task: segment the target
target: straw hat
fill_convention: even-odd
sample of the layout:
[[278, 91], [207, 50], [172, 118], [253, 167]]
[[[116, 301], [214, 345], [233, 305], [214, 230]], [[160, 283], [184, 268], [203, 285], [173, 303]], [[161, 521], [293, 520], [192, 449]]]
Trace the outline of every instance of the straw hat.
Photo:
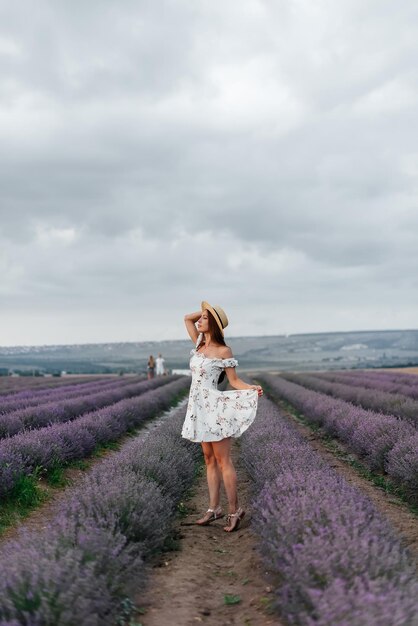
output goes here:
[[210, 305], [207, 301], [202, 301], [201, 306], [201, 310], [208, 310], [213, 316], [223, 335], [223, 331], [228, 325], [228, 319], [226, 314], [222, 308], [218, 305]]

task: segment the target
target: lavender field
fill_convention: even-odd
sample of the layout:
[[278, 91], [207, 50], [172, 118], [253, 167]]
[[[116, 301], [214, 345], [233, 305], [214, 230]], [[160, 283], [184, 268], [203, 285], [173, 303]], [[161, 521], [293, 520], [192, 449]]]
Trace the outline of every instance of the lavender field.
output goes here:
[[76, 384], [88, 384], [95, 381], [106, 381], [106, 378], [98, 376], [85, 377], [81, 376], [61, 377], [22, 377], [0, 376], [0, 397], [4, 395], [22, 392], [25, 393], [30, 390], [41, 390], [54, 389], [60, 387], [72, 386]]
[[254, 482], [255, 530], [258, 534], [265, 565], [275, 576], [275, 608], [288, 624], [332, 626], [336, 625], [405, 626], [418, 624], [418, 583], [416, 558], [404, 548], [396, 530], [361, 490], [352, 486], [317, 453], [296, 427], [299, 418], [340, 442], [376, 475], [388, 477], [415, 509], [414, 537], [418, 530], [418, 414], [415, 394], [418, 378], [410, 375], [388, 372], [329, 372], [273, 375], [262, 373], [257, 378], [274, 401], [262, 400], [255, 425], [243, 437], [242, 455], [249, 474]]
[[[100, 464], [75, 488], [68, 490], [67, 496], [56, 509], [48, 527], [39, 532], [23, 532], [19, 539], [7, 542], [0, 550], [0, 557], [3, 565], [0, 586], [0, 624], [91, 625], [114, 625], [127, 607], [127, 599], [134, 587], [137, 592], [144, 584], [148, 557], [161, 547], [170, 530], [177, 502], [194, 478], [198, 449], [180, 438], [179, 432], [185, 409], [180, 409], [146, 438], [139, 436], [126, 443], [116, 455]], [[134, 410], [140, 411], [161, 409], [175, 390], [179, 390], [185, 381], [180, 380], [167, 383], [164, 390], [151, 391], [147, 401]]]
[[[0, 404], [0, 505], [13, 503], [29, 480], [35, 482], [90, 457], [99, 449], [119, 441], [124, 443], [90, 468], [75, 485], [62, 488], [62, 496], [49, 514], [48, 523], [34, 529], [23, 526], [21, 532], [0, 544], [2, 575], [0, 582], [0, 626], [148, 625], [147, 618], [134, 619], [136, 602], [154, 581], [151, 565], [171, 535], [180, 502], [195, 481], [202, 451], [179, 436], [185, 412], [184, 403], [161, 421], [161, 415], [186, 394], [191, 380], [184, 376], [170, 376], [147, 380], [141, 377], [76, 380], [71, 384], [21, 388], [2, 393]], [[252, 486], [252, 502], [247, 503], [253, 522], [239, 532], [256, 534], [263, 570], [269, 573], [271, 616], [258, 622], [308, 626], [418, 626], [418, 582], [416, 556], [409, 551], [398, 532], [367, 495], [340, 475], [310, 444], [292, 422], [291, 411], [340, 442], [375, 474], [388, 477], [414, 508], [418, 502], [418, 422], [414, 407], [418, 378], [390, 372], [343, 372], [275, 375], [263, 373], [256, 376], [271, 399], [261, 399], [256, 420], [240, 440], [239, 454]], [[222, 555], [232, 551], [221, 525], [208, 531], [222, 534], [216, 552]], [[211, 554], [196, 552], [193, 567], [213, 567]], [[157, 425], [146, 434], [137, 428], [157, 416]], [[243, 583], [251, 584], [251, 570]]]
[[[1, 548], [2, 570], [0, 600], [0, 624], [113, 624], [121, 611], [134, 577], [137, 590], [143, 582], [146, 558], [162, 545], [169, 531], [176, 503], [194, 476], [197, 448], [186, 444], [179, 436], [179, 421], [184, 416], [183, 408], [153, 431], [152, 438], [140, 434], [131, 439], [107, 461], [97, 464], [79, 485], [66, 490], [48, 525], [41, 531], [26, 532], [24, 526], [18, 540], [5, 542]], [[101, 446], [116, 442], [128, 433], [134, 434], [145, 421], [162, 414], [182, 397], [190, 384], [189, 377], [165, 376], [150, 380], [140, 377], [75, 380], [73, 384], [35, 385], [29, 378], [27, 387], [3, 393], [0, 403], [0, 506], [9, 506], [23, 494], [22, 487], [55, 469], [69, 467], [73, 461], [85, 459]], [[164, 511], [164, 524], [159, 520]]]
[[332, 626], [341, 625], [402, 626], [418, 624], [418, 581], [415, 564], [388, 523], [376, 510], [368, 498], [351, 486], [320, 457], [289, 422], [288, 418], [271, 401], [263, 400], [260, 404], [257, 422], [243, 437], [242, 453], [248, 472], [254, 482], [255, 531], [259, 534], [262, 553], [267, 569], [275, 575], [276, 585], [274, 592], [276, 610], [290, 624]]
[[[284, 400], [289, 403], [309, 420], [331, 436], [337, 438], [362, 460], [371, 469], [389, 477], [404, 490], [407, 497], [413, 504], [418, 504], [418, 410], [413, 411], [412, 406], [417, 402], [406, 396], [401, 396], [397, 393], [392, 394], [379, 388], [387, 379], [386, 372], [381, 378], [375, 373], [376, 389], [358, 387], [361, 376], [356, 377], [355, 384], [350, 385], [351, 373], [338, 375], [338, 381], [344, 379], [346, 383], [329, 381], [327, 376], [316, 376], [309, 374], [285, 374], [281, 376], [271, 375], [263, 375], [262, 379], [267, 385], [273, 397]], [[391, 407], [395, 410], [390, 414]], [[404, 411], [406, 405], [409, 410]], [[330, 377], [334, 380], [334, 374]]]
[[39, 398], [39, 403], [29, 407], [15, 408], [0, 414], [0, 467], [0, 497], [12, 493], [24, 476], [32, 476], [89, 456], [96, 447], [116, 440], [162, 410], [168, 407], [175, 397], [189, 386], [189, 380], [185, 377], [171, 376], [149, 380], [108, 382], [105, 389], [92, 388], [84, 385], [82, 395], [67, 398], [65, 390], [57, 389], [53, 401], [48, 395], [48, 401], [44, 403], [45, 395], [40, 392], [30, 394], [31, 404]]

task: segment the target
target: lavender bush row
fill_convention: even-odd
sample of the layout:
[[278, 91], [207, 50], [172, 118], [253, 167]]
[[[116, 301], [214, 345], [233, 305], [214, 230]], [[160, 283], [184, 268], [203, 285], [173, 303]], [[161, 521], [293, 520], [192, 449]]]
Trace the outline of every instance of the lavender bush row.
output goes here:
[[387, 522], [375, 509], [370, 500], [331, 469], [288, 422], [276, 406], [263, 398], [259, 405], [257, 419], [253, 425], [242, 437], [242, 456], [248, 471], [255, 483], [254, 528], [260, 538], [262, 552], [267, 567], [280, 581], [275, 591], [276, 607], [288, 623], [303, 626], [402, 626], [418, 624], [418, 581], [412, 560]]
[[174, 397], [190, 386], [190, 378], [180, 377], [162, 387], [148, 391], [131, 399], [126, 399], [107, 407], [82, 416], [75, 420], [64, 424], [55, 424], [44, 428], [23, 433], [0, 442], [0, 497], [9, 494], [18, 483], [22, 476], [31, 475], [36, 471], [43, 470], [47, 471], [75, 460], [84, 458], [90, 455], [97, 445], [117, 440], [125, 433], [137, 427], [145, 420], [155, 415], [160, 411], [169, 407]]
[[12, 400], [23, 399], [30, 396], [38, 396], [52, 394], [64, 389], [71, 390], [82, 389], [91, 385], [105, 384], [107, 381], [116, 379], [121, 377], [115, 377], [83, 379], [84, 380], [72, 379], [64, 384], [58, 384], [47, 386], [42, 385], [38, 386], [25, 385], [22, 389], [7, 394], [3, 393], [0, 398], [2, 404]]
[[91, 382], [94, 380], [99, 380], [103, 377], [95, 376], [97, 377], [79, 375], [81, 376], [74, 376], [61, 378], [51, 377], [16, 377], [0, 377], [0, 396], [7, 394], [18, 393], [24, 390], [32, 388], [44, 389], [62, 387], [69, 385], [73, 385], [75, 382], [82, 383], [83, 381], [87, 382]]
[[0, 415], [12, 412], [22, 408], [37, 406], [53, 401], [58, 402], [69, 399], [88, 396], [103, 390], [108, 391], [125, 387], [145, 380], [145, 376], [139, 376], [126, 379], [119, 377], [91, 383], [56, 388], [47, 390], [37, 391], [30, 390], [9, 396], [0, 398]]
[[361, 376], [355, 375], [351, 375], [348, 373], [339, 372], [337, 373], [312, 373], [311, 375], [316, 378], [327, 381], [346, 384], [350, 386], [360, 387], [368, 389], [372, 389], [391, 394], [398, 394], [417, 400], [418, 398], [418, 386], [416, 387], [389, 380], [385, 377], [375, 376], [369, 376], [365, 374]]
[[418, 432], [408, 421], [399, 420], [392, 416], [371, 412], [339, 399], [335, 399], [323, 394], [308, 389], [277, 376], [267, 374], [259, 377], [266, 382], [274, 396], [287, 400], [310, 420], [319, 425], [330, 435], [339, 439], [363, 459], [371, 469], [384, 471], [407, 489], [412, 502], [418, 501]]
[[146, 380], [119, 388], [102, 391], [89, 395], [66, 400], [65, 396], [59, 401], [53, 401], [37, 406], [24, 408], [4, 415], [0, 415], [0, 438], [9, 437], [28, 429], [36, 429], [50, 424], [67, 422], [83, 414], [117, 402], [122, 399], [136, 396], [146, 391], [166, 384], [171, 379], [167, 377], [150, 380]]
[[414, 374], [410, 373], [406, 373], [389, 370], [373, 370], [370, 369], [366, 370], [350, 370], [349, 373], [353, 375], [360, 376], [367, 373], [367, 377], [376, 377], [404, 385], [406, 385], [417, 388], [418, 386], [418, 376]]
[[282, 377], [288, 380], [322, 393], [351, 402], [364, 408], [368, 409], [389, 415], [393, 415], [410, 421], [418, 427], [418, 402], [404, 396], [393, 394], [371, 389], [371, 390], [339, 383], [335, 383], [322, 380], [315, 376], [302, 374], [283, 373]]
[[146, 559], [161, 547], [170, 531], [177, 503], [193, 481], [200, 452], [199, 447], [181, 438], [179, 434], [185, 411], [183, 407], [160, 425], [147, 437], [138, 437], [127, 444], [117, 453], [98, 465], [87, 475], [80, 486], [70, 491], [47, 529], [38, 533], [27, 533], [4, 547], [0, 556], [3, 565], [0, 583], [0, 623], [40, 626], [115, 626], [122, 611], [123, 602], [127, 595], [135, 596], [144, 586], [147, 572]]

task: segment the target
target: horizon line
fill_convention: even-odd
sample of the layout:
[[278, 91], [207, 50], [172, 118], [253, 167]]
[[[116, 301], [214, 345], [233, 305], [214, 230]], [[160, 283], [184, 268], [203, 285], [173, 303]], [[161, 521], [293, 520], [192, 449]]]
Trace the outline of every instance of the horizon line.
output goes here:
[[[228, 336], [228, 339], [251, 338], [285, 337], [321, 335], [349, 334], [360, 333], [378, 333], [401, 332], [418, 332], [418, 328], [395, 329], [368, 329], [341, 331], [326, 331], [308, 332], [288, 333], [284, 332], [275, 334], [249, 335], [238, 335]], [[188, 341], [189, 340], [186, 336], [184, 339], [170, 339], [158, 340], [148, 339], [150, 340], [108, 341], [87, 342], [79, 343], [58, 343], [28, 344], [0, 345], [0, 349], [14, 348], [59, 347], [82, 346], [92, 346], [126, 344], [157, 343]]]

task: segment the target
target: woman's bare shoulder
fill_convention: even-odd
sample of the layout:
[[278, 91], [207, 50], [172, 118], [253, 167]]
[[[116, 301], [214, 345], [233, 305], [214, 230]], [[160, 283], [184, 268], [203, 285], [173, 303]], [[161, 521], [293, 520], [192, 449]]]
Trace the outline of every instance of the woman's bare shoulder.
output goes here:
[[219, 352], [220, 358], [225, 359], [230, 358], [233, 356], [231, 348], [228, 346], [222, 346], [221, 348], [220, 346]]

